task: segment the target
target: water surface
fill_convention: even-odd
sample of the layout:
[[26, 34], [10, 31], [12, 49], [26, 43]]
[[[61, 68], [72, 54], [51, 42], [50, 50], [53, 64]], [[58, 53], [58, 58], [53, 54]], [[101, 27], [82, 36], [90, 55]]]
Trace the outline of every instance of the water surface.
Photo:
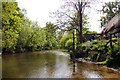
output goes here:
[[81, 63], [76, 63], [76, 71], [73, 75], [73, 65], [70, 61], [69, 59], [69, 55], [67, 53], [59, 51], [41, 51], [41, 52], [23, 53], [21, 54], [5, 55], [2, 56], [2, 68], [3, 66], [2, 73], [2, 77], [5, 78], [119, 78], [120, 74], [120, 73], [114, 71], [109, 69], [105, 68], [104, 67], [91, 64]]

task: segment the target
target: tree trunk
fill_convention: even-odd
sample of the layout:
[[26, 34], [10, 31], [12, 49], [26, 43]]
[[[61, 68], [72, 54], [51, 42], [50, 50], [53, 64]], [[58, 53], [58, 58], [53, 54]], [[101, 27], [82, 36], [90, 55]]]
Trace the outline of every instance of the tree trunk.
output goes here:
[[82, 1], [81, 3], [79, 2], [78, 1], [79, 10], [78, 14], [79, 12], [78, 16], [79, 14], [79, 35], [80, 43], [84, 42], [83, 41], [82, 30]]

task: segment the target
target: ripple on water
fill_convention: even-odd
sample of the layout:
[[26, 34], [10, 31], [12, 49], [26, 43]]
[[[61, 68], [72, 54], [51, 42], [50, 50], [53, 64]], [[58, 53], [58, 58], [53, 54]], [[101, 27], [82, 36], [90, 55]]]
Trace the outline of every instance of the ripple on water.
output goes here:
[[[97, 66], [91, 64], [83, 63], [76, 63], [76, 71], [74, 75], [72, 75], [73, 68], [73, 64], [71, 64], [69, 58], [69, 54], [63, 53], [65, 52], [55, 51], [44, 51], [40, 52], [37, 52], [29, 54], [28, 53], [24, 54], [20, 54], [8, 55], [2, 56], [2, 61], [3, 61], [2, 65], [3, 67], [2, 71], [3, 73], [3, 77], [5, 78], [9, 77], [10, 78], [14, 77], [19, 78], [70, 78], [70, 77], [74, 78], [78, 78], [78, 80], [82, 78], [103, 78], [101, 77], [108, 78], [118, 78], [118, 75], [120, 75], [116, 72], [114, 72], [103, 67]], [[11, 73], [12, 71], [12, 75]]]
[[53, 51], [54, 54], [59, 55], [65, 56], [69, 56], [70, 55], [64, 52], [57, 51]]

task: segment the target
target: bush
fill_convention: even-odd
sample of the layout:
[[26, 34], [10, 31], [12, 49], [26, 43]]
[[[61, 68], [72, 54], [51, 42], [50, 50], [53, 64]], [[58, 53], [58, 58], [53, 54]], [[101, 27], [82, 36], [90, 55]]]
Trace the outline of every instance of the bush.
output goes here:
[[67, 41], [65, 45], [65, 47], [68, 51], [69, 53], [72, 49], [73, 44], [72, 39], [70, 39], [68, 40]]
[[[113, 48], [112, 50], [110, 44], [109, 40], [104, 40], [100, 41], [94, 40], [90, 42], [86, 42], [78, 46], [77, 51], [78, 52], [85, 51], [83, 50], [87, 51], [91, 51], [89, 53], [89, 58], [93, 61], [103, 61], [99, 64], [107, 64], [109, 66], [114, 65], [118, 65], [119, 66], [120, 65], [119, 61], [120, 57], [117, 56], [120, 56], [120, 45], [119, 45], [115, 42], [117, 42], [117, 39], [115, 38], [111, 39], [113, 40], [112, 44]], [[112, 51], [113, 49], [113, 53], [111, 53]]]

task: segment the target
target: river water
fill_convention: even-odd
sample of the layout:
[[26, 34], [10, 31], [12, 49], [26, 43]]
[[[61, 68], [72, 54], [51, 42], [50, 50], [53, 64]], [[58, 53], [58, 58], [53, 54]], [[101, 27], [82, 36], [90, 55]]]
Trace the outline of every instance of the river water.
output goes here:
[[73, 73], [73, 65], [70, 61], [69, 56], [67, 53], [59, 51], [43, 51], [39, 52], [25, 53], [17, 54], [3, 55], [2, 58], [2, 77], [5, 78], [120, 78], [120, 73], [104, 67], [86, 63], [76, 63], [76, 71], [77, 72]]

